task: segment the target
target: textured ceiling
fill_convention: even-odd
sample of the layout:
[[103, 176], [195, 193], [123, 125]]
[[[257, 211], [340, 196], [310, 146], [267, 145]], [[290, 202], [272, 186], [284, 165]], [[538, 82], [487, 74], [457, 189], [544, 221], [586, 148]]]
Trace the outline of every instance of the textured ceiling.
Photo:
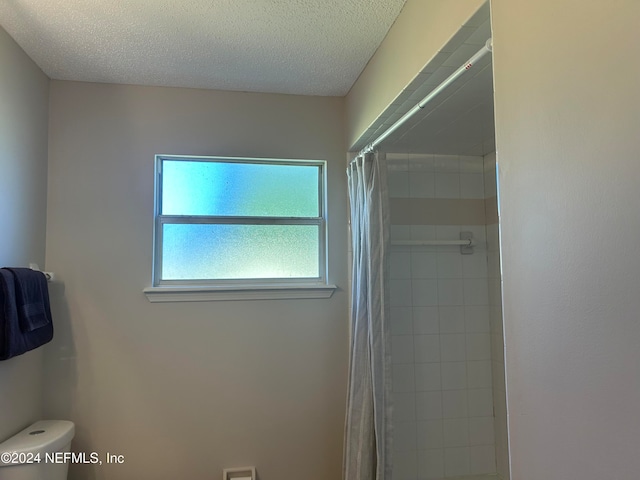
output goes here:
[[0, 24], [41, 68], [53, 79], [283, 93], [311, 95], [345, 95], [379, 45], [402, 8], [404, 0], [75, 0], [0, 0]]

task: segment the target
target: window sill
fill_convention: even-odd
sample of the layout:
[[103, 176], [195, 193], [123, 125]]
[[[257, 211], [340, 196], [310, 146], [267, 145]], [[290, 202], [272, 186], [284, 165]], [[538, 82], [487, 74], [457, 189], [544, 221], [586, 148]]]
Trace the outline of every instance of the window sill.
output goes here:
[[221, 286], [195, 287], [191, 286], [179, 287], [172, 286], [168, 287], [146, 287], [143, 291], [150, 303], [169, 302], [187, 302], [210, 301], [241, 300], [293, 299], [307, 299], [330, 298], [338, 286], [332, 285], [323, 285], [271, 285], [249, 286]]

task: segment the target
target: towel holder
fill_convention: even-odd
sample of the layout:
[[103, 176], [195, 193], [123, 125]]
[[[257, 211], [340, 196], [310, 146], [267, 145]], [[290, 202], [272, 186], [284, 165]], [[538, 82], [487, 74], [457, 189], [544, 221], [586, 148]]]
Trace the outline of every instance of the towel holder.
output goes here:
[[[54, 280], [55, 276], [53, 272], [42, 272], [45, 276], [46, 277], [48, 282], [52, 282]], [[29, 263], [29, 268], [35, 271], [41, 271], [37, 263]]]

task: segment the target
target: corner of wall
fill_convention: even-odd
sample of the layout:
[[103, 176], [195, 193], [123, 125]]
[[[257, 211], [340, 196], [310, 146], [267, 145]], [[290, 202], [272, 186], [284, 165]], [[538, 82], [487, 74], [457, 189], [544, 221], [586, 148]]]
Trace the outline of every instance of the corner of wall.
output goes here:
[[[48, 113], [49, 79], [5, 31], [0, 27], [0, 98], [4, 99], [0, 113], [0, 143], [3, 147], [0, 152], [0, 232], [0, 266], [26, 266], [33, 261], [44, 267], [46, 214]], [[39, 349], [0, 363], [0, 411], [5, 413], [0, 419], [0, 441], [15, 433], [40, 417], [43, 409], [43, 351]]]

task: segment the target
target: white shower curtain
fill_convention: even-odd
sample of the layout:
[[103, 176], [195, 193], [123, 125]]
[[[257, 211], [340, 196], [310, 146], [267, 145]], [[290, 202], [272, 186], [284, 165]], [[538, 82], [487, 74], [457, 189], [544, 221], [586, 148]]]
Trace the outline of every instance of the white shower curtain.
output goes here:
[[383, 153], [361, 155], [351, 163], [347, 171], [351, 209], [351, 227], [353, 264], [352, 277], [350, 365], [345, 435], [344, 480], [391, 480], [391, 411], [390, 400], [391, 388], [390, 367], [389, 310], [386, 292], [388, 275], [387, 248], [389, 241], [389, 216], [385, 158]]

